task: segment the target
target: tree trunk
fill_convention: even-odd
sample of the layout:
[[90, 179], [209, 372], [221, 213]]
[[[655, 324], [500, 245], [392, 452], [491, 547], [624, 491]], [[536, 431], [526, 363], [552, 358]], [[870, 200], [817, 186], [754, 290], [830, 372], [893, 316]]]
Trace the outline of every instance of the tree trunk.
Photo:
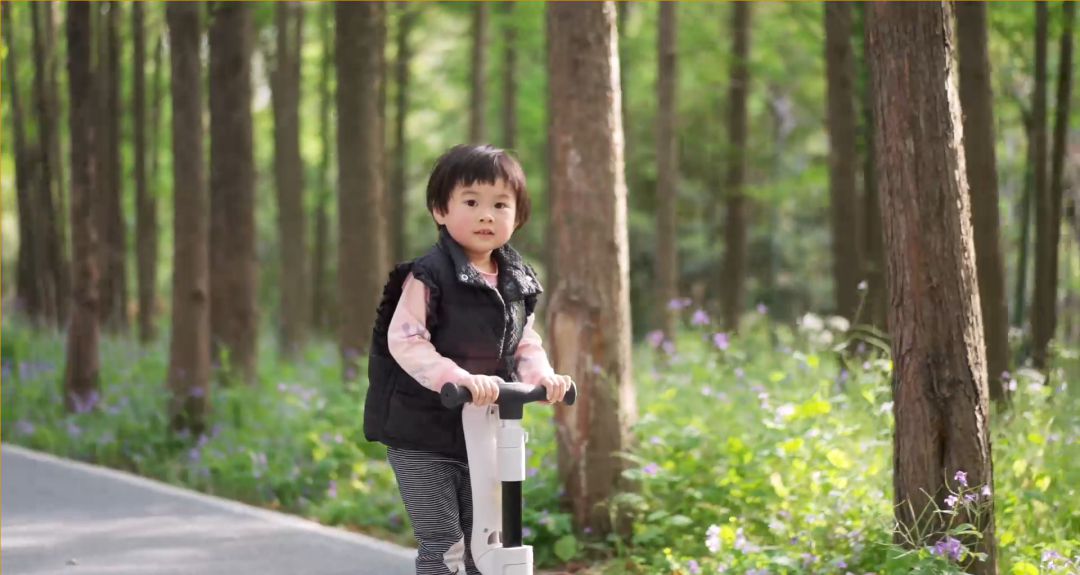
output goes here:
[[[950, 3], [875, 3], [868, 6], [867, 38], [873, 68], [876, 167], [880, 183], [882, 213], [889, 214], [884, 227], [890, 297], [889, 322], [892, 334], [894, 417], [894, 497], [896, 519], [902, 529], [911, 529], [930, 502], [945, 510], [946, 488], [960, 489], [954, 474], [964, 471], [971, 486], [992, 485], [992, 465], [989, 435], [989, 402], [969, 198], [964, 164], [961, 114], [952, 67], [952, 16]], [[963, 542], [988, 555], [988, 560], [964, 567], [977, 575], [997, 573], [992, 508], [979, 526], [984, 539]], [[933, 545], [943, 533], [943, 517], [934, 513], [922, 517], [921, 529], [928, 539], [913, 542], [916, 546]], [[959, 522], [974, 520], [961, 511]], [[896, 542], [907, 543], [897, 533]]]
[[725, 229], [725, 251], [721, 277], [716, 282], [722, 289], [722, 309], [726, 330], [733, 331], [737, 329], [743, 305], [745, 287], [747, 238], [747, 201], [742, 190], [745, 172], [747, 133], [747, 99], [749, 84], [750, 4], [739, 2], [731, 5], [732, 59], [728, 97], [728, 130], [727, 171], [725, 191], [726, 214]]
[[[860, 95], [862, 107], [861, 114], [863, 122], [864, 154], [862, 169], [863, 173], [863, 190], [862, 234], [864, 276], [867, 282], [862, 314], [857, 321], [871, 325], [882, 331], [887, 331], [887, 300], [882, 225], [878, 190], [874, 166], [874, 146], [873, 97], [871, 92], [870, 71], [871, 62], [867, 50], [866, 43], [862, 42], [863, 67], [861, 71], [863, 83]], [[859, 4], [860, 26], [860, 33], [865, 30], [866, 2]]]
[[332, 153], [331, 149], [333, 124], [330, 119], [331, 100], [332, 96], [330, 86], [333, 70], [333, 22], [332, 18], [334, 7], [331, 3], [321, 6], [322, 19], [320, 40], [323, 46], [322, 76], [320, 82], [320, 135], [322, 147], [318, 192], [314, 226], [314, 250], [311, 325], [326, 329], [330, 323], [328, 311], [332, 291], [326, 280], [330, 238], [328, 206], [332, 199], [332, 190], [330, 180]]
[[514, 16], [515, 6], [514, 2], [504, 2], [503, 6], [505, 11], [504, 32], [504, 52], [502, 126], [503, 130], [502, 145], [504, 149], [515, 150], [517, 145], [517, 101], [518, 83], [517, 32], [518, 26]]
[[487, 99], [486, 92], [486, 75], [487, 63], [489, 10], [487, 2], [474, 2], [473, 41], [472, 52], [470, 124], [469, 129], [469, 141], [477, 144], [486, 143], [486, 133], [485, 116]]
[[102, 4], [106, 11], [99, 22], [101, 36], [98, 40], [98, 64], [95, 72], [98, 80], [99, 116], [98, 156], [99, 198], [95, 208], [101, 233], [101, 283], [100, 287], [101, 303], [99, 311], [103, 325], [109, 330], [122, 331], [127, 329], [126, 307], [125, 230], [122, 196], [120, 142], [120, 96], [118, 23], [121, 9], [120, 2], [107, 2]]
[[1024, 124], [1026, 141], [1026, 160], [1023, 185], [1019, 207], [1021, 223], [1021, 234], [1017, 251], [1017, 268], [1012, 324], [1018, 328], [1022, 328], [1026, 310], [1027, 282], [1030, 267], [1029, 262], [1029, 254], [1031, 246], [1031, 233], [1034, 178], [1034, 146], [1033, 119], [1030, 113], [1025, 110], [1021, 110]]
[[308, 323], [306, 286], [307, 278], [305, 211], [303, 201], [303, 165], [300, 149], [300, 86], [303, 8], [295, 2], [277, 3], [277, 44], [272, 94], [274, 111], [275, 175], [277, 194], [277, 220], [281, 250], [281, 309], [282, 319], [280, 341], [282, 354], [286, 357], [295, 357], [304, 345]]
[[997, 174], [996, 169], [993, 104], [987, 38], [986, 2], [961, 2], [956, 4], [959, 60], [960, 96], [963, 113], [963, 130], [966, 135], [964, 148], [971, 198], [972, 220], [988, 372], [988, 381], [991, 399], [998, 401], [1004, 400], [1003, 373], [1009, 369], [1008, 326], [1008, 308], [1006, 299], [1004, 267], [1000, 239]]
[[863, 279], [859, 235], [858, 198], [856, 188], [856, 168], [857, 164], [855, 99], [854, 88], [854, 57], [851, 45], [852, 4], [844, 2], [826, 2], [825, 9], [827, 96], [827, 119], [829, 134], [829, 155], [832, 257], [836, 314], [854, 321], [860, 303], [859, 282]]
[[[250, 5], [243, 3], [214, 2], [209, 4], [211, 20], [209, 35], [210, 175], [210, 257], [209, 264], [211, 361], [219, 367], [225, 353], [228, 358], [228, 372], [222, 381], [230, 381], [232, 373], [248, 384], [255, 384], [257, 349], [257, 265], [255, 221], [255, 173], [253, 151], [251, 64], [253, 25]], [[292, 285], [306, 280], [303, 269], [284, 267], [281, 284], [283, 293]], [[286, 236], [302, 246], [304, 236]], [[275, 164], [280, 167], [285, 162], [279, 157]], [[293, 216], [303, 219], [301, 212]], [[287, 5], [277, 4], [279, 10]]]
[[548, 3], [547, 10], [551, 214], [560, 214], [553, 222], [552, 249], [547, 320], [552, 361], [557, 372], [571, 375], [578, 386], [578, 401], [573, 407], [556, 406], [559, 469], [578, 529], [590, 527], [599, 532], [609, 529], [606, 512], [597, 506], [616, 491], [625, 463], [617, 454], [630, 447], [630, 430], [636, 409], [631, 367], [627, 214], [619, 76], [614, 2]]
[[1049, 234], [1047, 253], [1044, 259], [1048, 266], [1045, 290], [1045, 300], [1048, 322], [1044, 329], [1048, 340], [1053, 339], [1056, 331], [1058, 313], [1057, 299], [1059, 272], [1059, 250], [1063, 208], [1064, 190], [1063, 174], [1067, 144], [1067, 137], [1070, 113], [1072, 66], [1072, 48], [1075, 13], [1075, 2], [1063, 2], [1063, 12], [1064, 28], [1061, 38], [1052, 155], [1049, 194], [1050, 207], [1047, 227]]
[[[148, 148], [147, 143], [145, 71], [146, 67], [146, 53], [144, 5], [135, 2], [132, 6], [133, 52], [133, 86], [134, 136], [135, 144], [133, 149], [135, 170], [136, 200], [136, 237], [138, 312], [138, 336], [141, 343], [150, 343], [155, 339], [154, 320], [156, 286], [156, 203], [150, 188], [157, 180], [148, 180], [147, 164], [148, 150], [156, 150], [156, 145]], [[160, 47], [159, 43], [154, 73], [157, 80], [160, 64]], [[156, 141], [157, 133], [155, 128], [150, 135]]]
[[379, 92], [383, 79], [379, 73], [380, 29], [385, 26], [385, 7], [378, 3], [338, 3], [336, 7], [335, 57], [337, 68], [337, 81], [339, 197], [339, 257], [340, 349], [343, 360], [343, 378], [348, 384], [359, 376], [358, 358], [369, 348], [375, 311], [388, 270], [384, 267], [388, 259], [388, 236], [384, 217], [386, 198], [381, 156]]
[[409, 37], [414, 26], [418, 15], [417, 10], [405, 2], [399, 4], [399, 13], [397, 35], [396, 86], [397, 90], [395, 111], [393, 180], [390, 190], [392, 237], [392, 260], [396, 263], [405, 259], [407, 237], [406, 196], [407, 192], [406, 171], [407, 160], [406, 121], [408, 112], [410, 75], [409, 70], [412, 55]]
[[654, 324], [668, 337], [674, 337], [678, 313], [670, 303], [678, 297], [678, 253], [677, 244], [678, 182], [677, 95], [677, 23], [676, 4], [663, 1], [660, 5], [659, 31], [657, 40], [658, 64], [657, 98], [658, 102], [656, 137], [657, 171], [656, 214], [657, 238], [655, 259], [656, 289], [654, 307], [656, 315]]
[[40, 242], [37, 232], [39, 228], [35, 197], [32, 187], [32, 177], [30, 171], [35, 164], [30, 156], [31, 151], [27, 146], [24, 123], [26, 119], [18, 82], [18, 66], [21, 55], [15, 42], [11, 3], [0, 3], [3, 21], [2, 27], [7, 53], [4, 64], [6, 74], [5, 85], [8, 90], [14, 137], [14, 159], [19, 237], [17, 284], [18, 307], [25, 311], [28, 317], [37, 320], [41, 319], [42, 295], [38, 273]]
[[209, 404], [210, 356], [207, 197], [204, 181], [203, 146], [202, 66], [200, 59], [200, 47], [202, 43], [201, 4], [193, 2], [170, 2], [166, 8], [170, 39], [169, 48], [171, 65], [174, 231], [172, 326], [168, 383], [171, 396], [168, 413], [173, 430], [187, 430], [194, 436], [204, 431]]
[[34, 191], [37, 197], [35, 213], [37, 229], [35, 233], [42, 250], [37, 254], [41, 259], [34, 264], [39, 268], [36, 273], [41, 291], [41, 319], [61, 327], [63, 301], [68, 295], [62, 291], [63, 265], [63, 250], [60, 241], [62, 227], [57, 207], [59, 203], [55, 169], [59, 158], [55, 157], [52, 139], [56, 137], [54, 110], [50, 99], [48, 79], [51, 51], [46, 45], [44, 28], [49, 25], [46, 19], [47, 4], [31, 3], [33, 50], [35, 66], [34, 83], [34, 97], [38, 123], [38, 146], [36, 155], [40, 160]]
[[1046, 3], [1035, 3], [1036, 17], [1034, 96], [1032, 108], [1033, 167], [1034, 173], [1033, 203], [1035, 210], [1035, 242], [1034, 251], [1035, 259], [1033, 301], [1031, 307], [1032, 358], [1037, 369], [1046, 368], [1049, 341], [1052, 337], [1051, 322], [1049, 315], [1053, 313], [1054, 287], [1049, 284], [1050, 264], [1048, 260], [1051, 239], [1050, 220], [1052, 216], [1050, 190], [1047, 184], [1047, 132], [1046, 103], [1048, 27], [1048, 8]]
[[67, 2], [66, 30], [68, 54], [69, 100], [71, 104], [69, 122], [70, 137], [71, 189], [70, 213], [72, 230], [73, 278], [72, 302], [66, 349], [64, 385], [64, 401], [67, 411], [84, 411], [97, 403], [99, 383], [99, 345], [97, 273], [97, 234], [92, 210], [95, 183], [93, 154], [95, 117], [94, 82], [91, 66], [92, 29], [89, 3]]
[[68, 201], [60, 127], [63, 118], [62, 101], [58, 79], [61, 56], [57, 36], [56, 2], [45, 2], [45, 46], [48, 57], [46, 88], [53, 128], [50, 134], [50, 156], [56, 160], [50, 167], [55, 178], [55, 195], [57, 239], [60, 263], [58, 282], [60, 294], [58, 308], [60, 325], [66, 325], [70, 311], [71, 275], [70, 257], [67, 252], [68, 242], [68, 234], [66, 218]]

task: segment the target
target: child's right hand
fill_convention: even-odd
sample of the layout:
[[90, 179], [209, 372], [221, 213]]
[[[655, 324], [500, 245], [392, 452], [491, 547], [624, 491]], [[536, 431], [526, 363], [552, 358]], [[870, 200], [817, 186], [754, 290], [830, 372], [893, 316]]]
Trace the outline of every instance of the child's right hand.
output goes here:
[[469, 389], [472, 395], [472, 403], [477, 406], [485, 406], [495, 402], [499, 394], [499, 384], [504, 382], [501, 378], [496, 376], [476, 375], [470, 375], [461, 378], [455, 382], [458, 385]]

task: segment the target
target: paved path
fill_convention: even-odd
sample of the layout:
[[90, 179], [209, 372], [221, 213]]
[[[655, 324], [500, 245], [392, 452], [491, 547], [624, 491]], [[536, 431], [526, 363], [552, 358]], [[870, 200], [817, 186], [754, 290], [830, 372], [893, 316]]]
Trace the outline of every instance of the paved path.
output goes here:
[[118, 471], [66, 460], [4, 443], [0, 463], [2, 494], [0, 514], [0, 568], [4, 575], [180, 575], [412, 575], [414, 551], [351, 532], [324, 526], [307, 520], [197, 493]]

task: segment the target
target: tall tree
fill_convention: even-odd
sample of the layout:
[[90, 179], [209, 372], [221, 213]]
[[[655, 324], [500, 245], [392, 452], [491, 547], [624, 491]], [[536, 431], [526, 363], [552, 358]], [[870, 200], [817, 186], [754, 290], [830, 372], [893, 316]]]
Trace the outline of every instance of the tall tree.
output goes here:
[[1046, 323], [1039, 335], [1046, 338], [1045, 342], [1037, 339], [1035, 348], [1043, 357], [1045, 366], [1047, 352], [1046, 348], [1056, 332], [1057, 320], [1057, 292], [1059, 273], [1059, 251], [1064, 195], [1063, 175], [1066, 152], [1068, 148], [1067, 139], [1070, 111], [1072, 75], [1072, 49], [1075, 14], [1075, 2], [1062, 2], [1064, 28], [1061, 36], [1055, 116], [1051, 162], [1050, 185], [1048, 189], [1049, 208], [1045, 225], [1048, 231], [1043, 261], [1046, 265], [1045, 277], [1037, 272], [1036, 289], [1041, 289], [1042, 299], [1041, 303], [1045, 308]]
[[[210, 2], [209, 56], [210, 157], [210, 220], [209, 241], [210, 329], [212, 362], [217, 363], [227, 353], [230, 368], [245, 382], [254, 384], [256, 367], [258, 315], [256, 307], [257, 285], [257, 265], [255, 221], [255, 174], [253, 148], [251, 66], [253, 31], [251, 5], [246, 3]], [[306, 281], [302, 268], [284, 267], [281, 284], [283, 293], [291, 286]], [[303, 237], [285, 236], [292, 242], [304, 246]], [[285, 160], [279, 157], [275, 165], [280, 166]], [[303, 219], [300, 209], [293, 217]], [[289, 318], [289, 310], [283, 310], [284, 317]], [[279, 11], [288, 4], [277, 4]]]
[[304, 202], [303, 162], [300, 151], [300, 97], [303, 9], [300, 3], [285, 2], [276, 4], [277, 38], [272, 95], [274, 112], [275, 176], [277, 195], [277, 219], [281, 249], [281, 311], [282, 317], [280, 339], [282, 352], [288, 357], [295, 357], [305, 343], [308, 322], [307, 289], [307, 247]]
[[656, 327], [672, 338], [676, 326], [677, 310], [668, 304], [678, 297], [678, 273], [677, 224], [678, 205], [677, 70], [678, 57], [677, 44], [677, 23], [676, 4], [663, 1], [660, 6], [659, 32], [657, 40], [658, 106], [656, 136], [657, 169], [656, 210], [657, 239], [655, 261], [656, 285]]
[[506, 149], [515, 150], [517, 145], [517, 94], [518, 90], [517, 23], [515, 19], [515, 2], [506, 2], [502, 4], [504, 10], [503, 31], [504, 36], [502, 128], [503, 132], [501, 146]]
[[597, 505], [615, 492], [624, 464], [616, 454], [628, 448], [636, 406], [631, 367], [627, 211], [618, 59], [614, 2], [548, 3], [547, 7], [547, 41], [549, 81], [549, 129], [551, 213], [561, 215], [552, 225], [552, 260], [547, 317], [551, 353], [556, 371], [572, 375], [578, 387], [578, 401], [573, 407], [556, 406], [559, 472], [578, 528], [608, 529], [606, 515]]
[[1048, 260], [1051, 235], [1049, 228], [1051, 215], [1050, 191], [1047, 182], [1047, 121], [1046, 103], [1048, 28], [1048, 3], [1035, 3], [1036, 17], [1035, 58], [1031, 134], [1033, 145], [1032, 168], [1034, 173], [1033, 180], [1032, 201], [1035, 208], [1035, 244], [1034, 248], [1035, 262], [1033, 300], [1030, 308], [1032, 344], [1032, 357], [1036, 367], [1042, 369], [1046, 366], [1048, 342], [1052, 337], [1051, 323], [1053, 319], [1047, 316], [1053, 311], [1054, 288], [1049, 286], [1050, 264]]
[[377, 303], [386, 277], [389, 245], [385, 218], [385, 192], [380, 129], [382, 125], [379, 93], [382, 80], [378, 53], [382, 51], [381, 31], [385, 26], [385, 6], [378, 3], [338, 3], [336, 7], [335, 51], [337, 87], [338, 133], [339, 251], [338, 276], [340, 313], [339, 340], [343, 363], [343, 377], [346, 382], [353, 382], [359, 374], [358, 358], [370, 345], [372, 323]]
[[174, 242], [170, 358], [168, 385], [171, 395], [169, 410], [173, 430], [187, 430], [195, 436], [203, 431], [209, 406], [210, 355], [207, 197], [204, 176], [203, 144], [202, 67], [199, 50], [202, 43], [201, 4], [194, 2], [169, 2], [166, 8], [169, 36], [171, 77], [174, 220]]
[[489, 8], [486, 2], [480, 1], [474, 3], [473, 26], [473, 38], [471, 62], [471, 95], [469, 139], [473, 143], [485, 143], [486, 131], [485, 115], [487, 102], [486, 78], [489, 24]]
[[319, 167], [318, 187], [314, 220], [314, 249], [311, 322], [315, 326], [326, 328], [330, 322], [327, 311], [330, 307], [328, 302], [333, 296], [331, 287], [327, 281], [327, 267], [329, 259], [330, 236], [329, 205], [332, 200], [332, 187], [330, 182], [332, 154], [332, 137], [334, 126], [330, 119], [331, 101], [331, 82], [333, 74], [333, 27], [332, 20], [334, 4], [324, 4], [321, 8], [320, 38], [323, 48], [322, 65], [320, 83], [320, 123], [321, 163]]
[[15, 179], [18, 217], [19, 241], [17, 277], [17, 294], [19, 302], [29, 317], [37, 319], [41, 317], [42, 295], [44, 290], [40, 287], [39, 268], [42, 258], [37, 255], [41, 249], [37, 221], [35, 195], [32, 189], [32, 177], [30, 172], [35, 164], [30, 156], [32, 152], [26, 140], [25, 117], [18, 80], [18, 74], [20, 54], [15, 39], [11, 3], [2, 3], [2, 27], [6, 53], [3, 67], [6, 74], [5, 83], [10, 110], [14, 141]]
[[993, 104], [987, 37], [986, 2], [961, 2], [956, 4], [959, 61], [960, 97], [963, 113], [964, 147], [971, 198], [972, 217], [980, 299], [983, 321], [990, 394], [995, 401], [1004, 399], [1002, 375], [1009, 367], [1008, 328], [1008, 308], [1006, 300], [1004, 263], [999, 238], [1001, 234], [998, 209], [998, 186], [996, 169]]
[[[890, 215], [884, 222], [890, 295], [889, 323], [892, 334], [894, 420], [894, 498], [896, 519], [903, 530], [918, 529], [931, 540], [909, 542], [897, 536], [898, 543], [934, 544], [942, 534], [945, 519], [936, 513], [921, 515], [931, 503], [946, 509], [947, 486], [958, 490], [956, 473], [962, 471], [971, 485], [992, 485], [991, 447], [989, 437], [989, 403], [971, 219], [963, 151], [963, 130], [952, 62], [952, 15], [950, 2], [902, 3], [871, 3], [867, 9], [867, 40], [872, 61], [876, 161], [882, 212]], [[977, 575], [997, 573], [992, 510], [978, 521], [983, 538], [963, 542], [988, 555], [988, 560], [964, 566]], [[961, 509], [958, 521], [976, 522]]]
[[731, 5], [732, 58], [728, 94], [728, 127], [727, 170], [724, 194], [726, 208], [725, 225], [725, 250], [722, 273], [717, 282], [722, 288], [722, 311], [726, 329], [731, 330], [737, 329], [744, 299], [746, 268], [747, 233], [747, 200], [742, 190], [745, 174], [747, 134], [747, 97], [749, 89], [749, 51], [750, 45], [751, 7], [749, 3], [738, 2]]
[[69, 117], [71, 180], [70, 212], [72, 233], [73, 275], [72, 305], [67, 338], [64, 386], [65, 407], [70, 411], [82, 411], [95, 405], [99, 384], [99, 344], [97, 274], [97, 232], [92, 210], [95, 182], [92, 150], [95, 144], [94, 80], [91, 65], [92, 28], [89, 3], [72, 2], [66, 4], [66, 29], [68, 53], [69, 100], [71, 104]]
[[[154, 317], [156, 286], [156, 261], [157, 241], [156, 202], [150, 186], [157, 181], [151, 177], [148, 181], [147, 159], [156, 148], [156, 117], [151, 122], [151, 146], [147, 147], [146, 73], [146, 40], [144, 8], [143, 3], [132, 3], [133, 56], [133, 95], [134, 129], [134, 157], [136, 196], [136, 253], [138, 313], [138, 335], [141, 342], [148, 343], [155, 338]], [[157, 81], [160, 75], [160, 42], [158, 44], [154, 66], [155, 113], [158, 105], [156, 92], [159, 88]]]
[[[862, 217], [862, 259], [864, 274], [867, 282], [863, 312], [858, 321], [871, 325], [881, 330], [887, 329], [887, 302], [884, 254], [880, 205], [874, 166], [873, 135], [874, 130], [870, 74], [870, 60], [865, 40], [862, 44], [862, 67], [860, 71], [861, 90], [860, 95], [864, 155], [862, 168], [863, 180]], [[865, 28], [865, 2], [859, 4], [859, 32], [861, 36]]]
[[42, 319], [62, 326], [67, 289], [62, 246], [60, 242], [62, 226], [61, 217], [58, 212], [59, 196], [56, 167], [60, 159], [54, 155], [56, 148], [52, 140], [58, 137], [48, 77], [53, 48], [46, 42], [45, 28], [51, 25], [47, 13], [49, 5], [44, 3], [32, 3], [31, 8], [33, 48], [35, 66], [34, 83], [34, 97], [38, 123], [38, 144], [35, 155], [39, 160], [39, 167], [34, 182], [36, 201], [36, 235], [40, 240], [38, 285], [42, 292], [41, 302]]
[[95, 74], [98, 81], [97, 93], [99, 109], [97, 138], [98, 184], [95, 211], [100, 232], [101, 282], [100, 286], [101, 304], [99, 308], [103, 325], [110, 330], [125, 330], [127, 326], [126, 305], [127, 300], [125, 254], [126, 237], [122, 195], [120, 143], [120, 102], [119, 21], [122, 3], [118, 2], [103, 2], [100, 7], [106, 12], [99, 17], [100, 36], [97, 40], [98, 58]]
[[392, 232], [392, 260], [396, 262], [405, 259], [407, 237], [405, 233], [407, 227], [406, 208], [406, 196], [407, 192], [406, 171], [407, 160], [406, 121], [409, 105], [410, 75], [410, 64], [412, 57], [412, 50], [410, 36], [416, 22], [419, 12], [407, 2], [399, 3], [396, 37], [397, 50], [395, 66], [396, 83], [396, 96], [393, 151], [394, 155], [392, 171], [392, 183], [389, 190]]
[[857, 159], [854, 78], [854, 56], [851, 44], [852, 16], [853, 8], [850, 2], [826, 2], [825, 7], [827, 98], [827, 120], [829, 136], [829, 156], [832, 257], [835, 302], [837, 315], [854, 320], [859, 304], [858, 284], [863, 278], [860, 249], [860, 222], [856, 188]]

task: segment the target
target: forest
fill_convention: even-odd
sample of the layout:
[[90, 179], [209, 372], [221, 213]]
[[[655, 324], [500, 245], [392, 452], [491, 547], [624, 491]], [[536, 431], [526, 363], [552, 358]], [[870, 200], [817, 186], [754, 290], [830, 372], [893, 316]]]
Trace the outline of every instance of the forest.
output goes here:
[[525, 171], [533, 215], [510, 241], [537, 273], [544, 290], [533, 316], [553, 368], [577, 382], [578, 404], [527, 407], [528, 453], [523, 534], [544, 574], [1080, 574], [1080, 100], [1075, 85], [1076, 2], [2, 2], [0, 197], [3, 442], [89, 462], [416, 547], [385, 446], [364, 440], [363, 410], [376, 309], [392, 266], [425, 254], [439, 236], [426, 201], [427, 180], [439, 155], [458, 143], [488, 144], [511, 151]]

